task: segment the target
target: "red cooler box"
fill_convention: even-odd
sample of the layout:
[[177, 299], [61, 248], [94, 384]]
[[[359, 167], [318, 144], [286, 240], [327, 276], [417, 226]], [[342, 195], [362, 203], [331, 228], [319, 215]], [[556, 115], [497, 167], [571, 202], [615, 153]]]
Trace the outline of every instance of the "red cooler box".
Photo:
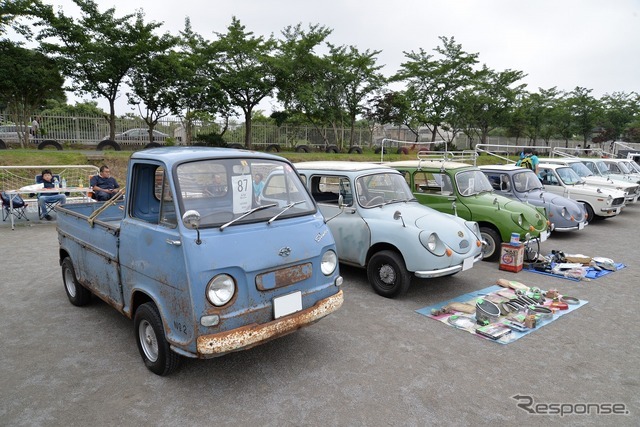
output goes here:
[[518, 272], [523, 269], [524, 247], [522, 244], [516, 245], [512, 245], [508, 243], [502, 243], [501, 250], [499, 269], [502, 270], [514, 272]]

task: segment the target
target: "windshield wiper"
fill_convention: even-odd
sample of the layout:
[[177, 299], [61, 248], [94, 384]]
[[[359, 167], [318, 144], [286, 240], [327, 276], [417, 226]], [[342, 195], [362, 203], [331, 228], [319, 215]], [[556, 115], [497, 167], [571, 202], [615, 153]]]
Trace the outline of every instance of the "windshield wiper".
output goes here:
[[225, 228], [246, 217], [260, 210], [262, 210], [277, 206], [277, 205], [278, 204], [274, 203], [272, 204], [264, 205], [253, 208], [248, 211], [244, 213], [240, 216], [220, 226], [220, 228], [221, 232]]
[[293, 202], [285, 206], [284, 209], [274, 216], [267, 222], [269, 225], [276, 219], [283, 214], [288, 210], [294, 206], [298, 204], [306, 202], [304, 200], [300, 200], [302, 201]]

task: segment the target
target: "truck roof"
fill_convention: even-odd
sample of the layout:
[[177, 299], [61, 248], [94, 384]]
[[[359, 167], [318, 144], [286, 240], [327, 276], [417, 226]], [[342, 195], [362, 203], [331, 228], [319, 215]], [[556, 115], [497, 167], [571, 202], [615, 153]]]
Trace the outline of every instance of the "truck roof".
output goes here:
[[229, 158], [246, 157], [288, 161], [282, 157], [271, 154], [261, 152], [228, 148], [210, 147], [160, 147], [134, 152], [130, 159], [155, 160], [159, 160], [169, 164], [181, 163], [185, 161], [212, 158]]
[[341, 171], [345, 172], [350, 171], [354, 172], [359, 171], [381, 169], [390, 169], [388, 166], [380, 164], [365, 162], [332, 161], [310, 161], [308, 162], [298, 162], [293, 165], [298, 169]]

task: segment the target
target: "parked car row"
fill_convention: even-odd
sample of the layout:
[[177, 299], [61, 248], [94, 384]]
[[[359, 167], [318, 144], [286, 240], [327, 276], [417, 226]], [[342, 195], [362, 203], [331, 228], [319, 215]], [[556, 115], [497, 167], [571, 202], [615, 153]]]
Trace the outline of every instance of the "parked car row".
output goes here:
[[[525, 259], [532, 261], [538, 258], [541, 243], [545, 242], [552, 232], [572, 232], [584, 230], [590, 221], [612, 217], [621, 213], [626, 204], [637, 202], [640, 188], [631, 171], [634, 166], [624, 165], [629, 172], [620, 177], [593, 173], [591, 168], [601, 168], [600, 159], [541, 159], [538, 175], [530, 169], [511, 165], [474, 166], [448, 159], [421, 159], [378, 164], [359, 162], [306, 162], [294, 164], [323, 215], [335, 239], [340, 263], [364, 268], [375, 292], [386, 297], [395, 297], [408, 290], [412, 277], [427, 278], [448, 276], [471, 269], [478, 260], [494, 261], [499, 258], [502, 243], [509, 243], [515, 233], [525, 245]], [[274, 174], [266, 180], [278, 179]]]

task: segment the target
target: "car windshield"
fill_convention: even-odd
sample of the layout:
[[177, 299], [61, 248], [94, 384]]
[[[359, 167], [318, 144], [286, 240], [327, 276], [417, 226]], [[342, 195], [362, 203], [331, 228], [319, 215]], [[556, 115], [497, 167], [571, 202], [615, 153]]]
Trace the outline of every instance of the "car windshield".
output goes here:
[[571, 167], [566, 167], [556, 168], [556, 172], [562, 181], [567, 185], [572, 185], [577, 184], [582, 182], [582, 180]]
[[253, 222], [266, 222], [275, 217], [277, 220], [314, 213], [316, 208], [298, 175], [288, 163], [273, 160], [243, 158], [211, 159], [180, 164], [176, 169], [179, 201], [183, 215], [187, 210], [197, 210], [201, 217], [200, 228], [235, 225]]
[[414, 200], [413, 194], [411, 193], [410, 189], [402, 175], [398, 173], [376, 173], [369, 175], [361, 176], [356, 179], [356, 194], [359, 204], [364, 207], [374, 207], [390, 203], [403, 202]]
[[630, 161], [628, 164], [633, 170], [634, 173], [640, 173], [640, 165], [639, 165], [633, 161]]
[[601, 175], [606, 175], [611, 173], [605, 162], [604, 162], [600, 160], [598, 161], [594, 161], [595, 166]]
[[581, 162], [574, 162], [570, 164], [570, 166], [577, 174], [579, 176], [583, 178], [586, 177], [593, 176], [592, 172], [586, 165]]
[[521, 172], [515, 173], [513, 179], [516, 192], [527, 192], [538, 189], [544, 189], [539, 179], [536, 175], [532, 170], [525, 170]]
[[458, 190], [462, 196], [469, 196], [485, 192], [491, 192], [493, 189], [491, 183], [483, 172], [479, 170], [465, 170], [467, 171], [460, 172], [455, 175], [455, 178]]
[[632, 163], [633, 162], [626, 161], [622, 162], [619, 162], [626, 167], [630, 174], [631, 173], [637, 173], [636, 169], [635, 168]]

